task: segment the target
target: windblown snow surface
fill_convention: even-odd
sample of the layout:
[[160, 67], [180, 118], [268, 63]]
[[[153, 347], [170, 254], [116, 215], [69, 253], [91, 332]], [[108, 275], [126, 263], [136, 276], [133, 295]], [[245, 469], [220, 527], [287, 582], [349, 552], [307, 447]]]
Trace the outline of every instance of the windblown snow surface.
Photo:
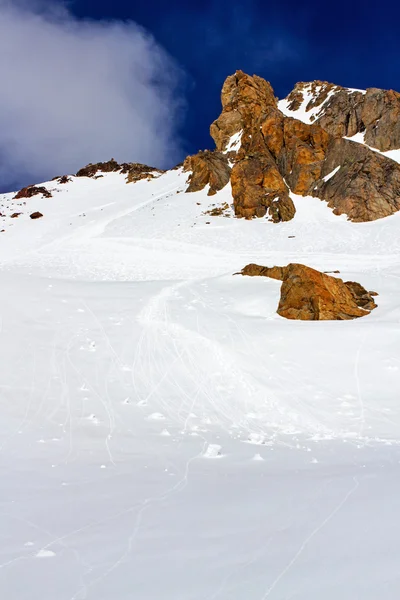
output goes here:
[[[298, 213], [292, 222], [273, 224], [264, 219], [249, 221], [204, 215], [213, 203], [232, 203], [229, 186], [211, 198], [204, 192], [183, 194], [187, 175], [176, 169], [153, 180], [126, 185], [123, 175], [108, 174], [96, 180], [73, 178], [68, 184], [46, 183], [54, 197], [12, 201], [13, 194], [0, 196], [0, 364], [0, 598], [10, 600], [398, 600], [400, 592], [400, 253], [400, 214], [376, 222], [355, 224], [335, 215], [318, 199], [294, 197]], [[232, 276], [246, 264], [285, 265], [292, 260], [329, 272], [338, 269], [343, 280], [354, 280], [379, 293], [377, 309], [367, 317], [350, 322], [295, 322], [276, 315], [280, 283], [271, 279]], [[32, 221], [28, 215], [38, 209], [45, 217]]]

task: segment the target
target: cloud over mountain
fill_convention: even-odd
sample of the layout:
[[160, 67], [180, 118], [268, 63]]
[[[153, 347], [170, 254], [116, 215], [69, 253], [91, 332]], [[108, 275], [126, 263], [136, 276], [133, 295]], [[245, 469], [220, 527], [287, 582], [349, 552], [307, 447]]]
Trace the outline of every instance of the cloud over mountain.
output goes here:
[[132, 22], [76, 20], [64, 5], [49, 6], [46, 2], [29, 3], [0, 0], [0, 52], [3, 58], [0, 64], [0, 184], [3, 189], [11, 185], [39, 181], [66, 171], [73, 172], [84, 164], [111, 158], [167, 166], [181, 157], [177, 133], [183, 102], [179, 91], [183, 73], [172, 59], [143, 28]]

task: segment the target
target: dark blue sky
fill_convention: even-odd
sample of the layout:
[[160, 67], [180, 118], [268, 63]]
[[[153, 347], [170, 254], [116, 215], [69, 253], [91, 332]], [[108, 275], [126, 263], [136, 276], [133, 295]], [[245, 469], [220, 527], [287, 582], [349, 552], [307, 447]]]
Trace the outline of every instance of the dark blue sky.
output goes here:
[[279, 98], [285, 96], [297, 81], [320, 79], [355, 88], [378, 87], [400, 89], [400, 37], [399, 32], [400, 4], [394, 1], [371, 2], [355, 0], [329, 2], [306, 0], [286, 1], [251, 0], [94, 0], [73, 0], [69, 7], [76, 16], [97, 19], [131, 19], [144, 26], [180, 64], [185, 72], [184, 84], [188, 107], [181, 126], [187, 152], [192, 153], [212, 145], [208, 132], [209, 125], [220, 112], [219, 97], [221, 86], [226, 76], [239, 68], [251, 74], [256, 73], [270, 80]]
[[400, 2], [393, 0], [337, 0], [330, 2], [318, 0], [129, 0], [0, 0], [0, 76], [0, 192], [47, 180], [59, 174], [74, 173], [86, 163], [108, 160], [112, 155], [120, 162], [140, 162], [168, 169], [200, 149], [214, 148], [208, 129], [221, 112], [220, 91], [225, 78], [239, 69], [251, 74], [257, 74], [270, 81], [278, 97], [284, 98], [298, 81], [324, 80], [354, 88], [376, 87], [400, 91]]

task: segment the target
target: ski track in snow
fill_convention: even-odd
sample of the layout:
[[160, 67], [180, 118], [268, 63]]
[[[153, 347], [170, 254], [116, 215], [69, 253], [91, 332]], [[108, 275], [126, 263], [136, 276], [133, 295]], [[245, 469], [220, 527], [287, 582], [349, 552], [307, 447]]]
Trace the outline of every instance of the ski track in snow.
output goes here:
[[[400, 413], [395, 390], [400, 388], [400, 312], [397, 302], [400, 280], [399, 215], [374, 223], [354, 224], [334, 216], [322, 201], [294, 196], [298, 214], [292, 222], [275, 225], [262, 219], [250, 222], [204, 214], [210, 207], [231, 201], [229, 186], [211, 198], [204, 192], [184, 194], [186, 175], [179, 170], [129, 186], [119, 174], [108, 174], [98, 181], [74, 178], [68, 185], [44, 184], [54, 192], [51, 200], [35, 197], [17, 207], [23, 214], [12, 221], [13, 194], [0, 196], [2, 222], [0, 272], [3, 294], [0, 298], [0, 466], [3, 490], [0, 500], [0, 596], [29, 600], [122, 600], [133, 597], [187, 600], [190, 589], [194, 600], [259, 600], [287, 598], [336, 600], [356, 598], [394, 600], [400, 588], [397, 519]], [[280, 289], [276, 281], [231, 276], [249, 262], [284, 265], [291, 261], [302, 262], [323, 270], [339, 269], [343, 278], [354, 280], [379, 292], [377, 309], [370, 316], [353, 322], [291, 323], [275, 315]], [[45, 217], [32, 223], [27, 214], [39, 209]]]

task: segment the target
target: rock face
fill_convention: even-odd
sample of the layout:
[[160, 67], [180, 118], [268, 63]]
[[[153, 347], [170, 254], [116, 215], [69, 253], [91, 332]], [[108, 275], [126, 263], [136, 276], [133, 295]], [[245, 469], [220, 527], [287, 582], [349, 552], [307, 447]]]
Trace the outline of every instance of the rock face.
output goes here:
[[19, 191], [14, 198], [15, 200], [29, 198], [40, 194], [47, 198], [51, 198], [52, 194], [44, 187], [40, 187], [32, 185], [24, 188]]
[[[307, 123], [288, 116], [280, 111], [271, 85], [258, 76], [251, 77], [240, 71], [225, 80], [221, 95], [222, 113], [209, 130], [217, 146], [214, 152], [200, 153], [186, 161], [185, 168], [190, 172], [188, 192], [198, 191], [210, 183], [210, 194], [218, 191], [230, 178], [236, 216], [248, 218], [268, 216], [274, 222], [291, 220], [296, 212], [290, 193], [302, 196], [312, 195], [326, 201], [336, 214], [346, 214], [351, 221], [370, 221], [390, 215], [400, 209], [400, 166], [390, 159], [374, 152], [367, 147], [339, 137], [361, 127], [356, 114], [348, 119], [341, 114], [341, 122], [347, 123], [345, 130], [334, 118], [337, 128], [329, 126], [328, 118], [335, 99], [350, 96], [354, 105], [363, 94], [359, 92], [352, 92], [325, 82], [315, 82], [302, 90], [300, 83], [287, 99], [289, 110], [295, 110], [305, 102], [305, 89], [307, 93], [309, 111], [323, 111], [316, 121]], [[376, 107], [375, 116], [380, 111]]]
[[341, 279], [333, 277], [301, 264], [292, 263], [285, 267], [275, 267], [269, 268], [254, 264], [248, 265], [241, 271], [242, 275], [271, 277], [282, 281], [280, 301], [277, 312], [284, 318], [297, 320], [349, 320], [365, 316], [376, 307], [373, 297], [376, 293], [365, 290], [358, 282], [345, 282]]
[[312, 82], [301, 82], [297, 83], [294, 89], [287, 97], [288, 109], [291, 111], [297, 111], [300, 107], [304, 105], [304, 110], [305, 114], [309, 113], [309, 117], [310, 122], [315, 122], [315, 109], [320, 109], [325, 102], [335, 93], [345, 89], [340, 86], [324, 81], [316, 80]]
[[342, 90], [331, 98], [324, 107], [321, 115], [318, 119], [318, 123], [327, 131], [335, 136], [350, 137], [358, 133], [364, 132], [364, 139], [366, 144], [381, 151], [396, 149], [400, 147], [400, 94], [392, 90], [382, 90], [370, 87], [365, 93], [354, 91]]
[[[370, 88], [365, 91], [354, 90], [335, 85], [327, 82], [299, 82], [286, 99], [288, 111], [296, 111], [302, 106], [304, 110], [304, 115], [309, 117], [309, 122], [316, 122], [335, 137], [351, 137], [358, 133], [364, 133], [364, 139], [366, 144], [381, 151], [386, 151], [400, 148], [400, 94], [392, 90], [385, 90], [374, 88]], [[319, 107], [318, 111], [313, 110]]]
[[127, 175], [126, 183], [134, 183], [142, 179], [147, 179], [152, 178], [159, 174], [163, 173], [164, 171], [138, 163], [124, 163], [120, 164], [112, 158], [109, 162], [102, 162], [94, 164], [90, 164], [79, 170], [76, 174], [77, 177], [90, 177], [92, 178], [98, 176], [98, 173], [104, 173], [117, 172]]
[[205, 185], [209, 185], [208, 196], [213, 195], [227, 185], [230, 179], [231, 170], [226, 155], [219, 152], [202, 151], [196, 155], [187, 157], [184, 163], [183, 167], [185, 171], [190, 171], [188, 192], [195, 192], [204, 189]]
[[[358, 222], [371, 221], [388, 216], [400, 210], [400, 166], [395, 162], [372, 151], [360, 144], [342, 139], [333, 139], [330, 143], [322, 169], [320, 178], [309, 193], [326, 201], [336, 214], [346, 214], [351, 221]], [[333, 173], [333, 177], [328, 176]]]
[[[290, 220], [295, 215], [295, 207], [289, 195], [289, 191], [276, 162], [276, 156], [282, 148], [283, 140], [283, 118], [277, 108], [277, 100], [270, 84], [258, 76], [250, 77], [239, 70], [235, 75], [228, 77], [224, 84], [221, 95], [223, 109], [221, 115], [211, 126], [210, 131], [219, 152], [225, 152], [233, 164], [231, 177], [232, 191], [234, 202], [235, 214], [240, 217], [250, 218], [255, 216], [262, 217], [268, 212], [271, 219], [276, 222]], [[233, 136], [240, 137], [240, 149], [230, 148], [229, 144]]]

